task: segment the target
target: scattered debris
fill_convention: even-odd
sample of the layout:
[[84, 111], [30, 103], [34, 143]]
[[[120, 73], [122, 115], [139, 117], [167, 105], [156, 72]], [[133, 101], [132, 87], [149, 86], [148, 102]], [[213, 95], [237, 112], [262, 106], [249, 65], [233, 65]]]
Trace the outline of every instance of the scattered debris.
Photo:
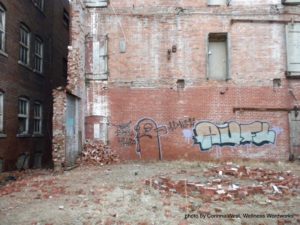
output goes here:
[[109, 146], [105, 145], [100, 141], [98, 141], [86, 140], [85, 144], [84, 145], [82, 153], [82, 157], [81, 159], [83, 163], [88, 164], [96, 164], [100, 165], [109, 164], [115, 163], [120, 161], [119, 160], [118, 156], [115, 152], [111, 150]]
[[[168, 192], [177, 193], [183, 196], [199, 197], [205, 200], [219, 200], [223, 201], [234, 200], [242, 200], [251, 195], [262, 194], [267, 194], [269, 199], [266, 203], [270, 203], [270, 200], [279, 200], [284, 197], [295, 195], [299, 195], [300, 182], [300, 178], [292, 175], [290, 171], [284, 172], [278, 172], [270, 170], [267, 170], [260, 168], [251, 169], [245, 166], [233, 165], [233, 163], [225, 163], [227, 164], [218, 167], [214, 167], [204, 172], [205, 177], [209, 179], [207, 183], [199, 182], [191, 182], [184, 180], [171, 180], [171, 178], [166, 176], [160, 176], [157, 178], [153, 178], [145, 180], [145, 184], [150, 186], [156, 189]], [[236, 178], [243, 181], [244, 185], [235, 183]], [[249, 186], [249, 181], [252, 183]]]

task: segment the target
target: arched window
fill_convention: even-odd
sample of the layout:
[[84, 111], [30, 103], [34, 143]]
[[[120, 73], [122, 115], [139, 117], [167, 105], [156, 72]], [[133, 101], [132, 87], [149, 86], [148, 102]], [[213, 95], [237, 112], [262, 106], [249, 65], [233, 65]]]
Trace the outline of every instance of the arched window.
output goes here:
[[5, 33], [6, 17], [6, 11], [4, 7], [0, 3], [0, 49], [1, 51], [5, 51], [5, 39], [6, 37], [5, 38], [6, 33]]

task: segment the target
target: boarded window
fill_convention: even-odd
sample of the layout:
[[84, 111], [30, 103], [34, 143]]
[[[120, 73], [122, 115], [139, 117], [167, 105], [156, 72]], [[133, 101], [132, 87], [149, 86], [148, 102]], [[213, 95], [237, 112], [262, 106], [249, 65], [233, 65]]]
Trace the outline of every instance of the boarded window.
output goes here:
[[290, 76], [300, 76], [300, 23], [290, 23], [286, 26], [286, 30], [287, 52], [287, 75]]
[[108, 77], [108, 39], [107, 35], [103, 36], [93, 37], [88, 37], [86, 41], [86, 75], [88, 79], [95, 79], [106, 80]]
[[292, 153], [295, 155], [293, 156], [299, 157], [300, 155], [300, 113], [298, 110], [294, 110], [289, 113], [289, 118], [290, 136], [290, 141]]
[[226, 5], [228, 2], [228, 0], [208, 0], [207, 4], [210, 5]]
[[107, 7], [108, 1], [109, 0], [86, 0], [84, 1], [86, 6], [87, 7]]
[[227, 34], [225, 33], [210, 33], [208, 39], [208, 79], [217, 80], [224, 80], [228, 79], [228, 61], [227, 40]]

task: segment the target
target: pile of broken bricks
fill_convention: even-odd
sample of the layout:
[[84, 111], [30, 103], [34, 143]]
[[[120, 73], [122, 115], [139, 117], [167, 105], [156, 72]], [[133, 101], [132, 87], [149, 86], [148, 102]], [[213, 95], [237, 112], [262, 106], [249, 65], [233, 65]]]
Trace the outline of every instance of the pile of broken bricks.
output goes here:
[[117, 154], [113, 151], [111, 150], [109, 146], [103, 144], [103, 142], [99, 141], [86, 140], [85, 144], [84, 145], [82, 153], [81, 162], [85, 164], [95, 164], [97, 165], [102, 164], [100, 165], [106, 164], [110, 164], [114, 163], [119, 162], [119, 158]]
[[[272, 200], [281, 200], [282, 198], [286, 198], [290, 196], [295, 196], [300, 194], [300, 178], [292, 174], [291, 171], [279, 172], [258, 168], [252, 169], [248, 167], [244, 166], [235, 165], [231, 163], [227, 163], [226, 165], [217, 166], [213, 167], [206, 171], [204, 171], [204, 176], [208, 180], [205, 182], [191, 182], [187, 180], [173, 180], [167, 176], [161, 176], [145, 180], [145, 184], [163, 192], [176, 193], [188, 198], [188, 196], [201, 198], [207, 201], [226, 201], [230, 200], [239, 201], [244, 199], [248, 196], [252, 196], [258, 194], [263, 194], [267, 196], [269, 201]], [[190, 174], [186, 174], [187, 178]], [[251, 182], [251, 185], [246, 184]], [[240, 183], [246, 183], [244, 184], [238, 184]]]

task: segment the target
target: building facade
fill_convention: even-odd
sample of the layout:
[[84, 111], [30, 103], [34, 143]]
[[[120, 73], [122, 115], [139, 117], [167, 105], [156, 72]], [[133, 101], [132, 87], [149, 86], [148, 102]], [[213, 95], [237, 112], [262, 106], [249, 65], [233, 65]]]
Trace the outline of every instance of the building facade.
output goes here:
[[[299, 111], [300, 91], [300, 9], [298, 0], [177, 0], [137, 1], [111, 0], [74, 0], [72, 4], [71, 21], [71, 37], [72, 43], [69, 54], [69, 71], [68, 84], [64, 90], [55, 90], [58, 109], [54, 116], [55, 127], [54, 148], [58, 165], [75, 158], [85, 140], [102, 141], [116, 151], [122, 160], [168, 160], [179, 159], [198, 160], [238, 158], [273, 160], [291, 159], [300, 155], [300, 115]], [[77, 108], [71, 120], [64, 121], [65, 115], [71, 112], [70, 107]], [[61, 138], [63, 134], [67, 134], [65, 138]]]
[[67, 71], [67, 48], [69, 41], [69, 20], [68, 16], [69, 6], [69, 0], [53, 0], [49, 1], [39, 0], [0, 0], [0, 113], [0, 166], [2, 171], [7, 170], [47, 166], [51, 164], [52, 134], [52, 120], [53, 108], [52, 89], [57, 87], [66, 85]]

